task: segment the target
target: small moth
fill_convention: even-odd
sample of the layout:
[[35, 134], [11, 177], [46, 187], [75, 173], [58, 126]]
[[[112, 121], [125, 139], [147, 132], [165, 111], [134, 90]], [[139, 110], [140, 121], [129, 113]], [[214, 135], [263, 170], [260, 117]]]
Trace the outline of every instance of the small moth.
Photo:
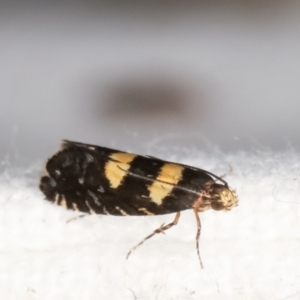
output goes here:
[[89, 214], [102, 214], [120, 216], [146, 216], [176, 213], [174, 220], [167, 225], [163, 225], [154, 231], [128, 252], [127, 257], [138, 247], [154, 235], [165, 231], [178, 223], [181, 210], [193, 209], [197, 222], [196, 247], [200, 264], [203, 269], [199, 251], [199, 241], [201, 225], [198, 213], [209, 209], [229, 211], [238, 204], [238, 199], [236, 194], [223, 179], [207, 171], [187, 165], [171, 162], [148, 156], [143, 156], [98, 146], [64, 140], [62, 144], [61, 150], [52, 156], [48, 161], [46, 165], [47, 174], [41, 178], [40, 188], [48, 200], [69, 209]]

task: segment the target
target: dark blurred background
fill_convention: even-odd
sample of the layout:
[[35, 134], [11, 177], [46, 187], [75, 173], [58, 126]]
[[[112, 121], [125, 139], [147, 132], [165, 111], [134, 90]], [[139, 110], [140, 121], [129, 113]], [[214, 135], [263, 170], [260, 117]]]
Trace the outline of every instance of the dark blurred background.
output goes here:
[[200, 150], [216, 146], [226, 153], [258, 147], [279, 151], [291, 146], [299, 150], [300, 85], [300, 1], [142, 1], [25, 1], [2, 1], [0, 5], [0, 159], [15, 158], [27, 163], [48, 157], [56, 149], [63, 138], [143, 153], [153, 146], [196, 148]]

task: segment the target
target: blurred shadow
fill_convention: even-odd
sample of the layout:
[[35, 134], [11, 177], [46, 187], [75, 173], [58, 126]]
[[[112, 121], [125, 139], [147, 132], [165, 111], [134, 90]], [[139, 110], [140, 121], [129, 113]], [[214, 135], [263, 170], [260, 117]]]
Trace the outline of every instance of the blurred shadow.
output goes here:
[[242, 10], [248, 10], [261, 13], [262, 10], [271, 10], [279, 12], [290, 8], [288, 5], [298, 1], [290, 0], [283, 1], [281, 0], [214, 0], [209, 1], [205, 0], [166, 0], [168, 1], [154, 0], [150, 1], [144, 0], [131, 0], [127, 1], [117, 0], [110, 1], [88, 0], [83, 3], [79, 2], [81, 6], [92, 9], [103, 8], [104, 7], [114, 9], [130, 9], [131, 11], [137, 9], [142, 9], [146, 8], [152, 11], [161, 11], [165, 12], [190, 10], [199, 9], [223, 8], [231, 10], [241, 9]]
[[144, 0], [135, 0], [123, 1], [119, 0], [107, 1], [89, 0], [84, 2], [84, 5], [80, 2], [81, 7], [83, 7], [94, 12], [101, 12], [104, 8], [110, 10], [122, 12], [122, 14], [129, 12], [134, 14], [142, 10], [144, 15], [151, 14], [154, 12], [159, 14], [162, 18], [165, 14], [174, 13], [194, 12], [196, 11], [200, 12], [204, 9], [209, 11], [213, 9], [224, 11], [230, 11], [247, 16], [257, 15], [261, 16], [262, 15], [272, 16], [283, 13], [294, 9], [295, 5], [299, 7], [296, 0], [287, 0], [285, 1], [279, 0], [213, 0], [209, 1], [205, 0], [166, 0], [168, 1], [155, 0], [150, 1]]
[[167, 1], [155, 0], [150, 1], [144, 0], [128, 0], [130, 1], [114, 0], [110, 1], [106, 0], [65, 1], [61, 1], [55, 4], [51, 1], [43, 0], [38, 1], [34, 0], [26, 0], [24, 1], [16, 0], [14, 1], [2, 1], [0, 4], [1, 6], [0, 13], [7, 13], [6, 9], [17, 9], [22, 11], [27, 10], [33, 10], [38, 11], [46, 9], [49, 10], [74, 9], [78, 9], [92, 12], [97, 14], [107, 10], [117, 12], [123, 14], [131, 13], [140, 15], [141, 11], [140, 10], [144, 11], [144, 15], [150, 14], [154, 12], [162, 15], [162, 17], [167, 13], [179, 13], [201, 11], [205, 9], [211, 10], [212, 9], [231, 11], [248, 15], [249, 13], [253, 14], [278, 14], [295, 9], [295, 4], [298, 8], [299, 6], [295, 0], [287, 0], [285, 1], [279, 0], [213, 0], [209, 1], [205, 0], [165, 0]]
[[163, 83], [163, 80], [159, 82], [158, 81], [144, 80], [146, 81], [134, 82], [124, 82], [116, 84], [107, 90], [107, 98], [98, 111], [110, 117], [117, 117], [120, 115], [127, 115], [128, 117], [137, 116], [147, 116], [155, 114], [175, 115], [182, 115], [186, 113], [186, 107], [184, 103], [188, 98], [187, 91], [178, 84], [167, 83]]
[[[130, 121], [139, 120], [147, 120], [167, 118], [171, 119], [175, 118], [183, 121], [187, 119], [194, 106], [192, 101], [193, 93], [184, 83], [164, 77], [156, 78], [146, 76], [135, 80], [133, 79], [117, 81], [104, 87], [99, 89], [99, 85], [95, 88], [90, 89], [92, 92], [92, 106], [90, 106], [94, 118], [106, 119], [115, 120], [125, 119]], [[201, 115], [205, 111], [200, 98]], [[199, 101], [197, 101], [197, 108], [199, 111]]]

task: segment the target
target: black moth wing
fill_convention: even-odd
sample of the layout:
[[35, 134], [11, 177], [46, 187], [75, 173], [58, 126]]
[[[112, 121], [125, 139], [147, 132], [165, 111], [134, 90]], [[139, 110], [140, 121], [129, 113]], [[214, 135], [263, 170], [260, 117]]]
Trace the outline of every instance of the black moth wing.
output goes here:
[[48, 200], [71, 209], [89, 213], [119, 215], [156, 215], [176, 212], [192, 208], [193, 203], [197, 200], [206, 183], [214, 181], [210, 174], [203, 170], [180, 164], [174, 163], [151, 157], [136, 155], [112, 149], [69, 141], [63, 141], [62, 150], [49, 159], [46, 166], [49, 175], [42, 177], [40, 187]]
[[[200, 173], [201, 172], [211, 176], [211, 177], [215, 178], [214, 181], [219, 180], [223, 185], [228, 187], [228, 184], [223, 178], [216, 175], [210, 172], [200, 168], [193, 167], [189, 165], [174, 162], [170, 162], [168, 163], [172, 163], [183, 166], [184, 167], [187, 169], [189, 169]], [[163, 160], [155, 157], [146, 155], [145, 157], [148, 158], [155, 160], [167, 162]]]

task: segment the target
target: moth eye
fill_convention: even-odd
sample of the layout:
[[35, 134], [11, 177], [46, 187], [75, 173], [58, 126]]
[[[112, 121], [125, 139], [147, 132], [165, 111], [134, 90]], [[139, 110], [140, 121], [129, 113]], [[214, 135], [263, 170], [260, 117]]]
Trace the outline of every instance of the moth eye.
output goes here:
[[217, 211], [225, 209], [224, 208], [224, 207], [222, 203], [220, 202], [214, 201], [212, 202], [211, 203], [211, 208]]

